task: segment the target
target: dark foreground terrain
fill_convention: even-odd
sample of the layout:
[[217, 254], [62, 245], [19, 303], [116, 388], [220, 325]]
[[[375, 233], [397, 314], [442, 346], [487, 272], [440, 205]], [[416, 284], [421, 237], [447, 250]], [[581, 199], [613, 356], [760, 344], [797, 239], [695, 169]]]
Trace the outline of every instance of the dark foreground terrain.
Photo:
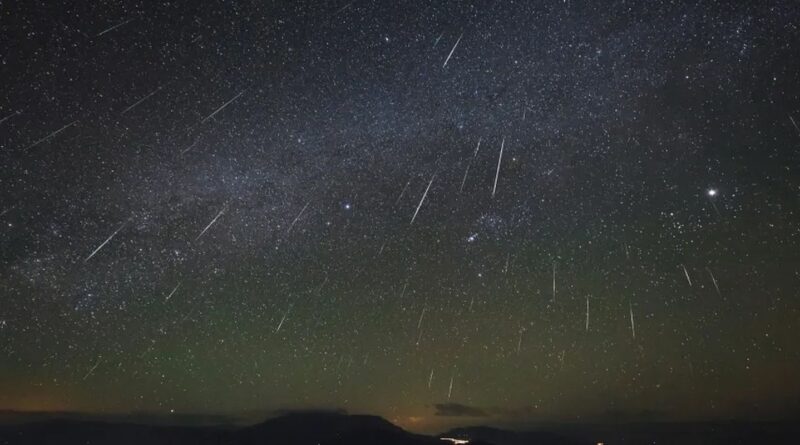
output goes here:
[[[375, 444], [398, 445], [446, 445], [454, 442], [434, 437], [410, 433], [379, 417], [333, 413], [291, 413], [248, 427], [201, 427], [158, 425], [77, 420], [54, 420], [0, 424], [0, 444], [43, 445], [99, 445], [104, 444], [127, 445], [137, 444], [160, 445], [210, 445], [215, 444], [238, 445], [264, 444], [277, 445], [360, 445]], [[548, 431], [518, 432], [486, 427], [459, 428], [440, 435], [444, 437], [463, 439], [474, 445], [544, 445], [613, 444], [702, 444], [706, 445], [727, 444], [797, 444], [800, 437], [800, 428], [796, 422], [777, 423], [733, 423], [647, 424], [570, 426], [562, 425], [550, 427]]]

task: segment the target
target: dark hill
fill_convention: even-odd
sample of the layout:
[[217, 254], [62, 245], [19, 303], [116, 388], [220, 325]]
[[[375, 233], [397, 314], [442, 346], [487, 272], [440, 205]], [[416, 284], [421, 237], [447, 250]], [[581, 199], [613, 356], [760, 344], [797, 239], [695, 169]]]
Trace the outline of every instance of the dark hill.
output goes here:
[[[250, 426], [241, 428], [217, 427], [173, 426], [118, 421], [79, 420], [75, 416], [68, 420], [35, 421], [27, 423], [0, 423], [0, 445], [184, 445], [451, 445], [437, 438], [410, 433], [379, 417], [326, 412], [305, 412], [287, 414]], [[800, 424], [796, 422], [710, 422], [706, 423], [658, 423], [585, 425], [555, 424], [548, 427], [548, 431], [531, 431], [517, 432], [488, 427], [471, 427], [451, 430], [441, 437], [469, 439], [471, 445], [568, 445], [604, 443], [647, 443], [692, 445], [751, 444], [797, 444], [800, 436]]]
[[485, 427], [471, 427], [454, 429], [441, 436], [485, 441], [497, 445], [561, 445], [605, 443], [610, 444], [649, 444], [656, 443], [662, 445], [739, 445], [760, 444], [781, 445], [798, 444], [800, 435], [800, 422], [687, 422], [595, 424], [553, 424], [548, 427], [548, 431], [511, 431]]
[[[239, 445], [271, 444], [302, 445], [308, 444], [367, 443], [440, 444], [441, 442], [434, 438], [414, 435], [405, 431], [380, 417], [364, 415], [351, 415], [329, 412], [320, 412], [316, 413], [291, 413], [235, 432], [232, 443]], [[365, 441], [368, 436], [372, 441]]]
[[226, 443], [229, 432], [221, 429], [197, 427], [163, 426], [71, 420], [53, 420], [26, 424], [0, 425], [0, 445], [101, 445], [105, 444], [134, 445], [146, 444], [150, 445], [185, 444], [214, 445]]
[[54, 420], [29, 423], [0, 425], [0, 445], [147, 445], [310, 445], [447, 445], [437, 438], [410, 433], [379, 417], [373, 416], [320, 412], [306, 413], [289, 414], [267, 420], [259, 424], [237, 429], [152, 425], [145, 425], [133, 423], [68, 420]]

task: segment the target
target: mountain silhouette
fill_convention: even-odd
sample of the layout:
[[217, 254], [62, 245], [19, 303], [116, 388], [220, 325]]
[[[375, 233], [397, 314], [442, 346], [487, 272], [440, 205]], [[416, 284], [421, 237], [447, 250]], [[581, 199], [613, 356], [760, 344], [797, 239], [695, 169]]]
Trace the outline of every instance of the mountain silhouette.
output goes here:
[[50, 420], [24, 424], [0, 425], [0, 445], [103, 445], [107, 444], [128, 445], [146, 444], [151, 445], [185, 444], [214, 445], [228, 443], [229, 432], [222, 429], [213, 428], [134, 424], [130, 423], [113, 423], [97, 421], [63, 420]]
[[495, 445], [570, 445], [603, 443], [608, 444], [647, 444], [656, 443], [662, 445], [705, 445], [760, 444], [781, 445], [798, 444], [800, 435], [800, 423], [791, 421], [761, 422], [730, 421], [726, 422], [665, 422], [586, 424], [554, 424], [547, 427], [549, 431], [512, 431], [480, 426], [474, 427], [456, 428], [440, 436], [469, 439], [471, 444], [476, 440]]
[[315, 444], [327, 445], [340, 444], [432, 444], [441, 445], [442, 441], [431, 437], [412, 434], [378, 416], [360, 415], [349, 415], [332, 412], [305, 412], [301, 413], [292, 413], [234, 432], [232, 444], [241, 445], [272, 444], [298, 445]]
[[80, 420], [75, 414], [68, 419], [42, 421], [40, 416], [33, 416], [34, 422], [20, 423], [18, 417], [10, 423], [0, 423], [0, 445], [233, 445], [452, 445], [442, 437], [469, 440], [469, 445], [570, 445], [604, 443], [647, 443], [693, 445], [751, 444], [758, 443], [781, 444], [796, 444], [800, 433], [800, 422], [722, 422], [688, 423], [573, 424], [550, 425], [547, 431], [513, 431], [481, 426], [454, 429], [437, 437], [410, 433], [380, 417], [367, 415], [349, 415], [337, 412], [296, 412], [282, 415], [251, 426], [241, 427], [224, 426], [214, 427], [188, 426], [171, 426], [157, 423], [149, 424], [119, 421]]
[[255, 425], [240, 428], [146, 425], [133, 423], [71, 420], [52, 420], [21, 424], [10, 424], [0, 425], [0, 445], [137, 445], [141, 444], [154, 445], [332, 445], [448, 445], [438, 438], [410, 433], [380, 417], [365, 415], [350, 415], [333, 412], [302, 412], [286, 414]]

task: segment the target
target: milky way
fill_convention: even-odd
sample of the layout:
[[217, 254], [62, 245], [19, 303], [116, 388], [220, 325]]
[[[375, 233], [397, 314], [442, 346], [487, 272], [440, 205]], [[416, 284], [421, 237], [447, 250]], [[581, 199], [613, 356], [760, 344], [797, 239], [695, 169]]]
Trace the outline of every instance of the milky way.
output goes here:
[[681, 419], [784, 416], [799, 404], [798, 309], [800, 222], [800, 66], [798, 54], [800, 7], [787, 0], [740, 6], [735, 2], [431, 2], [359, 0], [336, 2], [236, 2], [196, 5], [108, 2], [95, 5], [16, 5], [2, 10], [0, 68], [0, 409], [220, 414], [253, 419], [286, 408], [335, 408], [382, 415], [414, 430], [467, 422], [497, 423], [616, 418]]

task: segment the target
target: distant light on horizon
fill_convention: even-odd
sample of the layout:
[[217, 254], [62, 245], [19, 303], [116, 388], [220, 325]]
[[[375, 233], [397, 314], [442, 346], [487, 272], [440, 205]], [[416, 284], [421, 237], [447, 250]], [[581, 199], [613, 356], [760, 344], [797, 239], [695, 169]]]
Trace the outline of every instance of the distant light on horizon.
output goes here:
[[717, 195], [718, 191], [717, 190], [712, 188], [707, 191], [707, 193], [709, 197], [713, 197]]
[[464, 439], [460, 439], [445, 437], [441, 437], [440, 440], [444, 441], [448, 441], [454, 444], [468, 444], [469, 440]]

